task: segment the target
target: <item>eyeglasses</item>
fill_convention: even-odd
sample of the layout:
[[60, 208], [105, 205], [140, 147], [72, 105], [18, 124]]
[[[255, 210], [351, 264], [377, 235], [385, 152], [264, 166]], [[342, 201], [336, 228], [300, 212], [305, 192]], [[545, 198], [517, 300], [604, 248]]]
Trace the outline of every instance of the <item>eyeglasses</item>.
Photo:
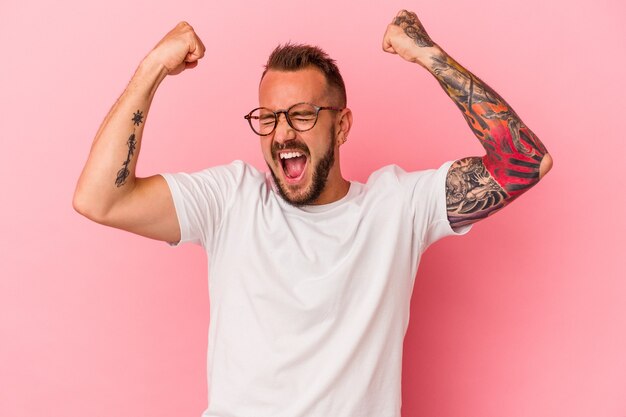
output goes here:
[[304, 132], [312, 129], [315, 125], [318, 119], [319, 111], [324, 110], [340, 111], [345, 108], [329, 107], [322, 107], [307, 103], [297, 103], [285, 110], [273, 111], [264, 107], [260, 107], [253, 110], [243, 117], [248, 121], [251, 128], [257, 135], [264, 136], [270, 135], [276, 128], [281, 113], [285, 114], [286, 120], [290, 127], [299, 132]]

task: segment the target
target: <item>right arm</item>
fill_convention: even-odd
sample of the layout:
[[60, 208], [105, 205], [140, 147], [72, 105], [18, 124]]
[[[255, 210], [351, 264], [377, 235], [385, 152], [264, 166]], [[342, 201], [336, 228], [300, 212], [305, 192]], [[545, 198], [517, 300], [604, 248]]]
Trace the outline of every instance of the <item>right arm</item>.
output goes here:
[[97, 132], [87, 161], [77, 184], [73, 200], [74, 209], [93, 221], [155, 239], [177, 243], [180, 239], [180, 230], [169, 187], [162, 176], [158, 175], [145, 178], [136, 178], [135, 172], [144, 126], [151, 103], [157, 88], [167, 75], [175, 75], [186, 69], [195, 67], [204, 54], [204, 46], [191, 27], [182, 21], [160, 41], [141, 63], [127, 87], [108, 113]]

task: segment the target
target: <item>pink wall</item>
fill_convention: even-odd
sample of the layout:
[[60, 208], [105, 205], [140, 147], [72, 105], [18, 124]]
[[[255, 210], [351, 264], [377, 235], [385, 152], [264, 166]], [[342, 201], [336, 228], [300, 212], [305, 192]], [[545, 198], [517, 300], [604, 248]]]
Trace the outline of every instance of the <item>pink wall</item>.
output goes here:
[[474, 228], [465, 238], [443, 240], [427, 252], [418, 275], [405, 351], [403, 416], [622, 417], [626, 415], [626, 314], [624, 188], [623, 78], [626, 5], [617, 0], [567, 2], [562, 0], [375, 2], [318, 0], [305, 10], [299, 2], [217, 2], [180, 0], [175, 2], [123, 1], [94, 2], [76, 1], [28, 3], [16, 0], [2, 0], [0, 7], [0, 176], [2, 183], [0, 263], [0, 417], [167, 416], [198, 416], [206, 404], [205, 361], [208, 309], [205, 257], [197, 246], [169, 249], [166, 245], [93, 224], [77, 215], [71, 208], [72, 192], [98, 125], [148, 49], [179, 20], [191, 21], [209, 48], [198, 69], [165, 81], [157, 95], [146, 129], [139, 174], [196, 169], [240, 158], [263, 167], [259, 146], [241, 117], [256, 104], [256, 88], [263, 61], [275, 44], [289, 40], [318, 43], [338, 60], [346, 81], [356, 124], [343, 153], [345, 174], [363, 181], [371, 170], [395, 162], [409, 170], [437, 166], [443, 161], [483, 153], [457, 110], [427, 73], [379, 50], [384, 29], [399, 8], [414, 8], [437, 43], [505, 96], [555, 156], [555, 168], [544, 181], [508, 209]]

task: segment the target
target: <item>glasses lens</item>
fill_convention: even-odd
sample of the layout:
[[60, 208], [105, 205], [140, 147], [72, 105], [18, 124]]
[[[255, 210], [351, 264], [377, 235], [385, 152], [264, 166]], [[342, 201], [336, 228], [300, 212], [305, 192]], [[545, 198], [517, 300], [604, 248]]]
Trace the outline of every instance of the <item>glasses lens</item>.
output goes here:
[[305, 103], [301, 103], [294, 106], [290, 108], [288, 113], [292, 126], [297, 130], [301, 131], [305, 131], [311, 129], [315, 125], [317, 117], [317, 113], [315, 107], [309, 104]]
[[251, 112], [249, 121], [252, 128], [257, 134], [262, 135], [266, 135], [272, 132], [274, 128], [276, 120], [275, 119], [275, 114], [271, 110], [264, 108], [259, 108]]

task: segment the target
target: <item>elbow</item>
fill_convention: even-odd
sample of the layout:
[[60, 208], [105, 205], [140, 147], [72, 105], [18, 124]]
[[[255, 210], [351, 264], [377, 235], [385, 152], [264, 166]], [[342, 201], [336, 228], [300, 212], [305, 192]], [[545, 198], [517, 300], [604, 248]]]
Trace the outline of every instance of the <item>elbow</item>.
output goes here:
[[104, 223], [105, 215], [101, 209], [95, 204], [93, 202], [89, 197], [82, 193], [77, 189], [74, 194], [72, 202], [73, 208], [75, 211], [88, 219], [98, 223]]
[[78, 192], [78, 189], [74, 194], [72, 202], [73, 209], [78, 213], [83, 216], [91, 219], [92, 215], [92, 210], [88, 202], [83, 195]]
[[539, 179], [542, 179], [552, 168], [553, 164], [553, 160], [550, 154], [546, 153], [543, 157], [540, 163], [539, 172]]

